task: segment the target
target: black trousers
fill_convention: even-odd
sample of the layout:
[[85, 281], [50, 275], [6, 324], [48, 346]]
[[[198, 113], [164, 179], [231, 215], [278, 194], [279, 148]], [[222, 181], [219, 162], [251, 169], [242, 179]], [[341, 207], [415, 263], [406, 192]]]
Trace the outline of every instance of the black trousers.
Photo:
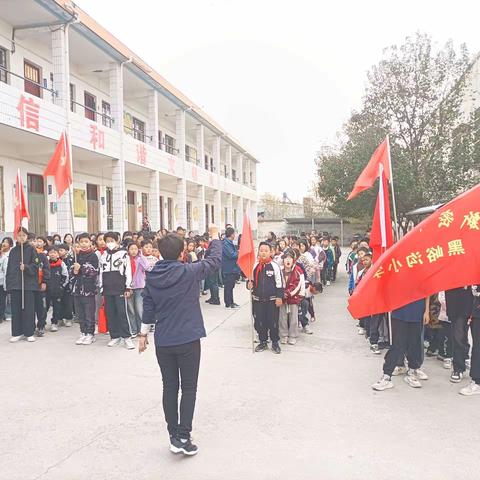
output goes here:
[[211, 300], [218, 302], [220, 301], [219, 294], [218, 277], [218, 273], [216, 271], [215, 273], [206, 278], [205, 285], [205, 290], [209, 289], [210, 291]]
[[73, 318], [73, 297], [70, 291], [64, 291], [62, 299], [62, 318], [66, 320], [72, 320]]
[[49, 307], [51, 304], [53, 310], [51, 319], [51, 323], [56, 325], [63, 318], [62, 313], [63, 315], [62, 296], [49, 296], [47, 291], [46, 303], [47, 307], [46, 312], [48, 312]]
[[21, 290], [14, 290], [10, 292], [11, 301], [12, 319], [11, 324], [12, 336], [18, 336], [23, 335], [26, 337], [34, 336], [35, 326], [35, 300], [34, 291], [24, 291], [24, 309], [22, 309], [22, 295]]
[[46, 296], [45, 292], [39, 291], [34, 291], [34, 306], [36, 318], [36, 323], [37, 329], [44, 329], [46, 324]]
[[338, 267], [338, 263], [334, 263], [334, 264], [332, 268], [332, 281], [336, 281]]
[[263, 302], [254, 300], [253, 303], [254, 325], [259, 337], [260, 342], [267, 342], [268, 338], [273, 342], [278, 342], [280, 338], [279, 335], [279, 308], [275, 306], [275, 301], [269, 301]]
[[75, 312], [78, 320], [80, 324], [80, 329], [81, 333], [86, 334], [94, 335], [95, 331], [96, 300], [96, 295], [90, 296], [74, 296], [74, 302]]
[[[156, 356], [162, 374], [163, 390], [163, 408], [169, 434], [182, 439], [189, 439], [192, 428], [193, 418], [195, 407], [201, 352], [200, 339], [193, 342], [181, 345], [164, 347], [156, 346]], [[181, 390], [180, 411], [178, 407], [178, 397], [180, 386]]]
[[236, 282], [238, 278], [238, 274], [223, 274], [224, 290], [224, 301], [226, 306], [230, 306], [234, 303], [233, 294], [233, 290], [236, 284]]
[[0, 286], [0, 321], [5, 320], [6, 316], [5, 315], [7, 294], [3, 286]]
[[440, 328], [433, 329], [433, 333], [428, 350], [430, 352], [434, 353], [438, 351], [438, 353], [446, 358], [452, 358], [452, 345], [451, 330], [451, 326], [450, 322], [440, 321]]
[[410, 369], [415, 369], [420, 368], [422, 361], [423, 349], [422, 338], [423, 324], [420, 322], [406, 322], [392, 317], [392, 330], [393, 342], [386, 354], [383, 368], [384, 374], [391, 376], [394, 370], [397, 365], [402, 365], [405, 354], [406, 355]]
[[452, 351], [453, 359], [453, 370], [464, 373], [466, 369], [465, 361], [468, 357], [469, 353], [468, 334], [468, 319], [463, 317], [451, 318]]
[[471, 379], [480, 385], [480, 318], [473, 318], [471, 324], [471, 330], [473, 342], [472, 347], [471, 366], [470, 373]]
[[369, 340], [371, 345], [377, 345], [379, 341], [379, 328], [384, 315], [378, 313], [377, 315], [373, 315], [364, 319], [364, 323], [368, 328], [368, 334]]
[[131, 338], [131, 332], [128, 320], [126, 299], [124, 295], [104, 295], [105, 303], [105, 312], [107, 317], [108, 329], [112, 339], [121, 338]]

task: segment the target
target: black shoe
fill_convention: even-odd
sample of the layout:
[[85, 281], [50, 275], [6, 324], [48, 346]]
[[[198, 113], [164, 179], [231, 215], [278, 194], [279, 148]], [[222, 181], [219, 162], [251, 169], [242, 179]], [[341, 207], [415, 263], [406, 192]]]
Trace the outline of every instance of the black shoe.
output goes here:
[[453, 371], [450, 377], [450, 382], [454, 383], [458, 383], [462, 380], [463, 376], [463, 372], [455, 371]]
[[238, 304], [234, 303], [230, 305], [230, 308], [239, 308], [240, 306]]
[[37, 329], [35, 332], [35, 336], [39, 337], [43, 337], [45, 335], [45, 331], [42, 327], [42, 329]]
[[272, 342], [272, 352], [276, 354], [280, 354], [281, 353], [281, 349], [278, 342]]
[[264, 351], [268, 349], [268, 345], [267, 342], [260, 342], [255, 349], [255, 352], [260, 352]]
[[426, 357], [436, 357], [436, 353], [432, 351], [428, 350], [426, 352]]
[[225, 304], [225, 308], [231, 308], [231, 305], [229, 305]]
[[179, 453], [183, 453], [185, 455], [190, 456], [195, 456], [198, 452], [198, 447], [192, 443], [190, 439], [185, 440], [181, 440], [175, 437], [170, 437], [170, 451], [175, 454]]
[[206, 300], [205, 303], [207, 303], [211, 304], [213, 300], [210, 298]]
[[208, 302], [212, 305], [221, 305], [221, 304], [220, 300], [213, 300], [210, 302]]

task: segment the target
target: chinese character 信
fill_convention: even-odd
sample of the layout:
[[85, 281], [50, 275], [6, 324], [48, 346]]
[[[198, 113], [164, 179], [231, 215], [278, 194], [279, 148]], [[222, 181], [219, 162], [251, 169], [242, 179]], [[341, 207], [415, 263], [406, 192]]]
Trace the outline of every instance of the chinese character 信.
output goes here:
[[412, 252], [411, 254], [406, 257], [406, 261], [409, 268], [413, 268], [413, 266], [419, 264], [423, 264], [423, 262], [421, 258], [423, 256], [418, 252]]
[[461, 238], [457, 240], [454, 240], [448, 243], [448, 252], [449, 256], [453, 256], [458, 255], [465, 254], [465, 252]]
[[435, 247], [430, 247], [426, 249], [427, 257], [430, 263], [436, 262], [438, 259], [444, 257], [443, 249], [440, 245]]
[[438, 227], [450, 227], [454, 220], [454, 213], [450, 210], [448, 210], [444, 212], [439, 216], [439, 222]]
[[104, 132], [101, 130], [95, 125], [91, 125], [90, 128], [90, 132], [91, 134], [90, 139], [90, 143], [91, 143], [94, 150], [96, 150], [98, 145], [99, 150], [100, 149], [104, 149], [105, 147], [105, 141]]
[[398, 273], [400, 268], [403, 266], [402, 263], [393, 258], [388, 268], [389, 271], [392, 271], [392, 268], [395, 273]]
[[464, 220], [460, 228], [462, 229], [464, 226], [468, 226], [471, 230], [480, 230], [480, 213], [479, 211], [475, 212], [470, 211], [467, 215], [464, 216]]
[[39, 131], [39, 119], [40, 105], [35, 103], [32, 98], [27, 98], [21, 94], [17, 109], [20, 115], [20, 125], [25, 128], [34, 130]]
[[375, 273], [373, 276], [378, 279], [382, 277], [384, 274], [385, 273], [383, 267], [381, 266]]
[[145, 145], [141, 144], [138, 144], [137, 147], [137, 162], [142, 165], [144, 165], [146, 164], [147, 152]]

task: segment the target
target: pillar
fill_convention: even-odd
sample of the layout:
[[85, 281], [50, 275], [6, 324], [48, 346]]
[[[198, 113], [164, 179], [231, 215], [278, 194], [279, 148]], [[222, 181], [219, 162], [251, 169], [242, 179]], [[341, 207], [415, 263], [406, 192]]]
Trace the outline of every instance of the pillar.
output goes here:
[[156, 148], [160, 147], [159, 146], [158, 137], [159, 126], [158, 103], [158, 92], [154, 89], [150, 89], [148, 93], [148, 109], [147, 134], [147, 142]]
[[196, 136], [196, 143], [197, 155], [200, 162], [200, 166], [205, 167], [205, 154], [204, 133], [204, 127], [201, 123], [197, 125]]
[[214, 213], [215, 217], [214, 222], [219, 228], [220, 229], [222, 228], [221, 221], [222, 212], [221, 191], [219, 190], [215, 190], [214, 193]]
[[251, 226], [254, 238], [256, 239], [258, 234], [258, 219], [257, 206], [257, 202], [255, 201], [251, 201], [250, 204], [250, 210]]
[[233, 226], [233, 196], [231, 193], [227, 193], [227, 218], [225, 219], [225, 223], [228, 224], [232, 224]]
[[248, 158], [247, 157], [246, 164], [246, 185], [251, 186], [250, 178], [251, 168], [251, 160]]
[[186, 183], [185, 160], [185, 144], [186, 140], [185, 123], [185, 111], [181, 109], [176, 109], [176, 143], [178, 150], [178, 157], [180, 158], [182, 167], [181, 172], [182, 177], [177, 180], [177, 186], [176, 190], [177, 194], [177, 217], [176, 219], [177, 225], [186, 228], [187, 222], [187, 194]]
[[208, 225], [206, 225], [205, 204], [206, 204], [205, 193], [205, 186], [201, 185], [199, 185], [198, 190], [198, 194], [199, 216], [199, 233], [202, 234], [208, 231]]
[[238, 179], [237, 181], [241, 184], [243, 184], [243, 155], [241, 154], [239, 154], [237, 160], [237, 171]]
[[220, 136], [216, 136], [214, 137], [213, 146], [213, 153], [212, 151], [214, 162], [214, 167], [215, 173], [219, 175], [221, 173], [220, 169], [221, 155], [221, 138]]
[[160, 176], [158, 171], [150, 171], [150, 181], [149, 204], [149, 218], [152, 230], [156, 231], [160, 229], [160, 203], [159, 199], [160, 193]]
[[226, 158], [225, 160], [226, 164], [227, 178], [232, 178], [232, 147], [229, 145], [227, 145], [226, 150]]
[[238, 196], [236, 204], [237, 216], [237, 225], [235, 225], [235, 226], [239, 232], [241, 232], [243, 227], [243, 219], [244, 215], [243, 198]]

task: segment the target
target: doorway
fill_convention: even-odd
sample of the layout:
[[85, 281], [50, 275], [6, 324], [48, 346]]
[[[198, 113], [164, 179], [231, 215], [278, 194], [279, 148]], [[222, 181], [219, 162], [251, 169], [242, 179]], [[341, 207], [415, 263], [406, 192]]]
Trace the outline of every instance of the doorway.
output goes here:
[[42, 235], [46, 234], [46, 208], [45, 185], [43, 176], [34, 174], [27, 174], [28, 206], [30, 216], [29, 225], [29, 230], [38, 235]]
[[137, 231], [137, 221], [136, 198], [136, 191], [127, 190], [127, 204], [128, 226], [128, 231]]
[[95, 233], [99, 232], [100, 228], [99, 221], [99, 202], [98, 185], [90, 184], [86, 184], [87, 206], [87, 228], [89, 233]]

